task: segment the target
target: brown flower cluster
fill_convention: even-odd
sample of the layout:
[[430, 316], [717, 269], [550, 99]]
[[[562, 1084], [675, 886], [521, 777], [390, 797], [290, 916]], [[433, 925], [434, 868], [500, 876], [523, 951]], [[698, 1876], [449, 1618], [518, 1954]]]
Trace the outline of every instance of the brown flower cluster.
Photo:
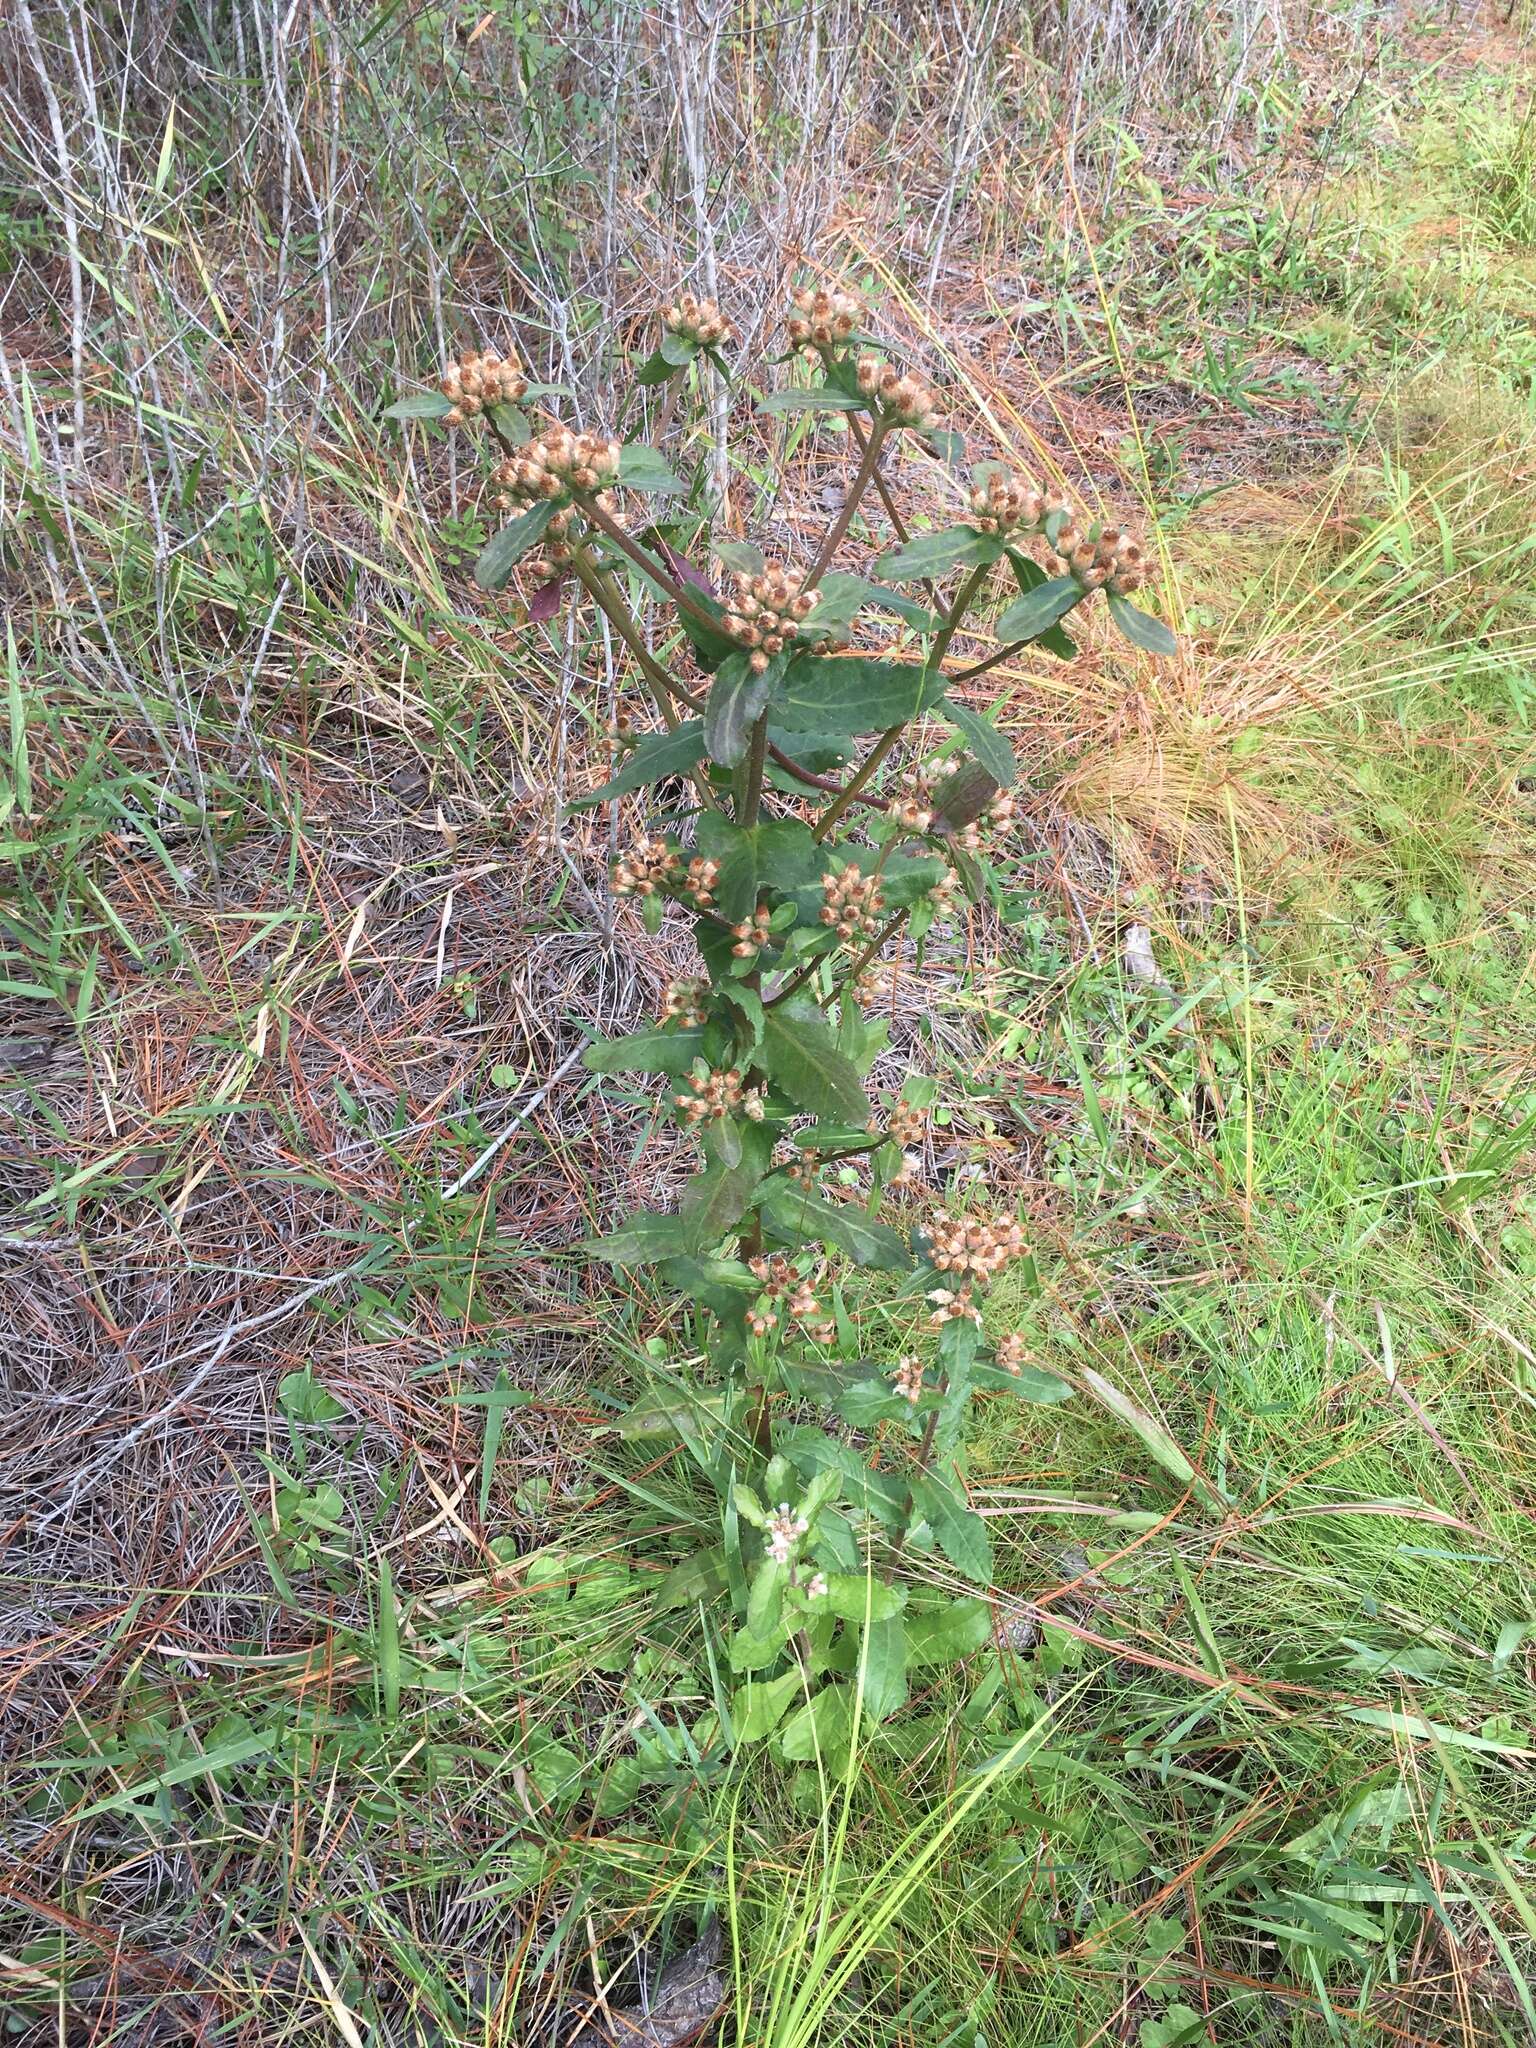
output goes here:
[[611, 886], [614, 894], [649, 896], [662, 889], [676, 886], [684, 872], [680, 853], [662, 837], [645, 836], [614, 863]]
[[970, 503], [974, 522], [981, 531], [991, 534], [1006, 534], [1022, 530], [1036, 532], [1053, 509], [1066, 509], [1064, 502], [1049, 496], [1009, 472], [995, 471], [971, 492]]
[[825, 350], [850, 339], [861, 325], [865, 316], [864, 302], [857, 295], [838, 289], [829, 290], [804, 288], [795, 292], [792, 301], [797, 313], [787, 321], [787, 335], [792, 347]]
[[725, 630], [738, 645], [750, 651], [750, 665], [757, 674], [801, 631], [801, 623], [817, 605], [818, 592], [803, 590], [803, 571], [769, 563], [758, 576], [742, 570], [735, 575], [737, 590], [735, 601], [724, 617]]
[[1001, 1338], [995, 1348], [995, 1362], [1001, 1368], [1016, 1377], [1020, 1374], [1026, 1356], [1024, 1339], [1021, 1333], [1014, 1331]]
[[866, 397], [876, 401], [887, 424], [925, 431], [936, 425], [939, 401], [933, 389], [913, 373], [899, 373], [893, 365], [883, 365], [874, 355], [863, 355], [858, 361], [856, 374], [859, 389]]
[[445, 417], [445, 425], [456, 426], [496, 403], [516, 403], [527, 391], [527, 379], [518, 363], [512, 358], [502, 358], [486, 352], [470, 352], [447, 364], [440, 382], [440, 390], [453, 407]]
[[711, 1070], [701, 1062], [696, 1062], [686, 1085], [674, 1094], [674, 1102], [686, 1123], [692, 1125], [723, 1117], [742, 1106], [744, 1094], [740, 1069]]
[[923, 1391], [924, 1367], [922, 1360], [915, 1355], [901, 1357], [893, 1376], [893, 1391], [915, 1406]]
[[930, 1239], [929, 1261], [937, 1270], [985, 1281], [1027, 1252], [1021, 1227], [1015, 1218], [952, 1217], [946, 1210], [935, 1211], [927, 1231]]
[[[622, 450], [621, 443], [556, 424], [497, 467], [493, 480], [514, 500], [530, 505], [547, 499], [562, 500], [576, 493], [595, 495], [602, 493], [617, 480]], [[599, 494], [596, 501], [606, 510], [610, 508]]]
[[689, 861], [682, 885], [683, 891], [699, 909], [708, 909], [713, 903], [715, 886], [717, 882], [721, 864], [718, 858], [695, 856]]
[[898, 1099], [892, 1106], [889, 1113], [888, 1128], [888, 1139], [904, 1149], [923, 1141], [927, 1133], [928, 1119], [926, 1111], [902, 1099]]
[[687, 1028], [701, 1028], [707, 1019], [706, 1001], [708, 985], [699, 978], [683, 978], [671, 981], [664, 994], [661, 1014], [663, 1021], [677, 1021]]
[[812, 1279], [802, 1276], [788, 1257], [776, 1253], [766, 1257], [756, 1256], [747, 1263], [762, 1288], [762, 1295], [748, 1315], [748, 1325], [754, 1334], [761, 1336], [779, 1326], [781, 1304], [788, 1317], [800, 1327], [801, 1333], [813, 1341], [827, 1345], [835, 1340], [835, 1326], [817, 1297]]
[[856, 863], [850, 862], [839, 871], [825, 871], [821, 878], [824, 901], [819, 921], [835, 930], [841, 940], [873, 935], [878, 927], [886, 896], [877, 877], [864, 875]]
[[739, 922], [732, 927], [734, 943], [731, 949], [733, 957], [746, 960], [755, 960], [762, 949], [769, 942], [771, 913], [766, 906], [758, 906], [750, 918]]
[[1070, 520], [1060, 531], [1052, 546], [1063, 568], [1071, 573], [1087, 589], [1105, 588], [1118, 595], [1128, 595], [1144, 583], [1143, 552], [1137, 540], [1120, 529], [1106, 526], [1094, 539], [1087, 536]]
[[662, 317], [664, 326], [682, 339], [693, 341], [701, 346], [719, 346], [734, 340], [734, 330], [713, 298], [699, 298], [688, 292], [683, 292], [677, 301], [664, 309]]

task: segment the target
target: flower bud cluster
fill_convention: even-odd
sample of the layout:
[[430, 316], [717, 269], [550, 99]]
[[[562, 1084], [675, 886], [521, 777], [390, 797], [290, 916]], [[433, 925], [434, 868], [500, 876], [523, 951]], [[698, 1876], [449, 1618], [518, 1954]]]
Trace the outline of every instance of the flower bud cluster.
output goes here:
[[701, 1061], [696, 1061], [686, 1086], [674, 1094], [674, 1103], [689, 1126], [726, 1116], [743, 1103], [742, 1075], [739, 1069], [711, 1070]]
[[934, 1305], [929, 1318], [930, 1327], [937, 1330], [951, 1320], [969, 1320], [979, 1328], [982, 1321], [981, 1310], [973, 1299], [973, 1283], [967, 1279], [957, 1291], [939, 1287], [928, 1291], [925, 1298]]
[[688, 292], [683, 292], [676, 302], [665, 308], [662, 317], [664, 326], [675, 335], [703, 346], [719, 346], [734, 339], [733, 329], [713, 298], [699, 298]]
[[1022, 1230], [1016, 1218], [952, 1217], [947, 1211], [935, 1211], [928, 1228], [930, 1241], [929, 1260], [935, 1269], [985, 1281], [1027, 1252]]
[[734, 943], [731, 949], [733, 957], [746, 960], [755, 960], [770, 938], [770, 910], [765, 906], [757, 906], [751, 917], [735, 924], [732, 928]]
[[1070, 520], [1060, 531], [1052, 546], [1063, 568], [1071, 573], [1087, 589], [1105, 588], [1118, 595], [1129, 595], [1144, 582], [1143, 552], [1136, 539], [1116, 527], [1106, 527], [1095, 537], [1086, 536]]
[[922, 1360], [915, 1355], [901, 1357], [893, 1377], [893, 1391], [915, 1406], [923, 1391], [924, 1367]]
[[787, 321], [787, 335], [792, 347], [825, 350], [851, 339], [865, 318], [865, 304], [857, 295], [838, 289], [830, 290], [805, 288], [794, 292], [792, 301], [797, 313]]
[[677, 886], [684, 871], [679, 851], [661, 837], [645, 836], [614, 863], [611, 886], [614, 894], [651, 896], [661, 889]]
[[867, 354], [859, 358], [856, 371], [858, 387], [865, 397], [874, 401], [888, 424], [925, 431], [936, 425], [939, 401], [933, 389], [913, 373], [901, 374], [893, 365], [883, 365], [875, 356]]
[[503, 402], [515, 403], [522, 398], [528, 387], [526, 378], [516, 360], [482, 352], [470, 352], [448, 363], [440, 382], [440, 390], [453, 407], [445, 417], [446, 425], [456, 426], [490, 406]]
[[800, 570], [769, 563], [759, 575], [736, 572], [737, 596], [724, 618], [725, 631], [740, 646], [749, 650], [751, 668], [758, 673], [801, 631], [801, 622], [814, 610], [819, 593], [802, 589], [804, 574]]
[[841, 940], [872, 935], [879, 927], [886, 896], [877, 877], [864, 875], [856, 863], [850, 862], [839, 871], [825, 871], [821, 878], [824, 901], [819, 921], [835, 929]]
[[923, 1140], [927, 1133], [928, 1119], [924, 1110], [899, 1098], [889, 1111], [888, 1138], [904, 1149]]
[[932, 788], [920, 770], [909, 770], [902, 777], [898, 792], [892, 801], [889, 816], [906, 832], [922, 835], [932, 827], [934, 815]]
[[695, 856], [690, 860], [681, 886], [683, 891], [699, 909], [709, 909], [713, 902], [713, 892], [718, 879], [721, 864], [718, 858]]
[[984, 533], [1005, 535], [1021, 530], [1038, 531], [1052, 506], [1045, 494], [1011, 473], [996, 470], [971, 492], [970, 505], [975, 525]]
[[1015, 1376], [1020, 1374], [1025, 1358], [1025, 1346], [1022, 1334], [1014, 1330], [999, 1340], [995, 1348], [995, 1361], [999, 1368]]
[[817, 1177], [821, 1164], [820, 1156], [812, 1147], [798, 1153], [785, 1167], [786, 1177], [802, 1188], [814, 1191], [817, 1185]]
[[746, 1318], [753, 1335], [763, 1336], [776, 1327], [779, 1321], [778, 1307], [799, 1283], [799, 1277], [790, 1260], [784, 1254], [776, 1253], [766, 1257], [756, 1256], [749, 1260], [749, 1269], [759, 1282], [762, 1294]]
[[809, 1533], [809, 1522], [805, 1517], [797, 1515], [787, 1502], [781, 1502], [768, 1524], [768, 1556], [774, 1563], [788, 1564], [800, 1539]]
[[[493, 479], [507, 494], [510, 501], [531, 505], [545, 500], [568, 501], [573, 493], [602, 494], [617, 480], [622, 450], [619, 442], [556, 425], [498, 466]], [[604, 511], [611, 510], [603, 495], [596, 498]]]
[[663, 1021], [677, 1021], [687, 1028], [701, 1028], [707, 1020], [706, 998], [708, 985], [699, 978], [681, 978], [669, 983], [664, 995], [661, 1014]]

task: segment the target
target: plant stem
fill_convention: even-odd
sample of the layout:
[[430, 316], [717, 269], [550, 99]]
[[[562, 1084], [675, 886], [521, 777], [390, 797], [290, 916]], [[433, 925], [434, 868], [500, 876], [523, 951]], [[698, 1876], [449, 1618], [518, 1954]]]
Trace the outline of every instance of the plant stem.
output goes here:
[[887, 432], [884, 422], [876, 420], [864, 445], [860, 465], [839, 512], [831, 524], [814, 566], [804, 585], [805, 590], [813, 589], [822, 577], [846, 534], [853, 517], [870, 483], [876, 474], [879, 457]]
[[[896, 505], [884, 476], [877, 468], [873, 475], [874, 486], [891, 523], [892, 529], [899, 543], [906, 544], [910, 535]], [[865, 436], [857, 415], [850, 413], [848, 417], [850, 430], [862, 453], [865, 447]], [[922, 585], [931, 607], [937, 610], [939, 605], [937, 589], [931, 579], [923, 578]]]
[[616, 546], [682, 610], [688, 612], [712, 631], [719, 632], [719, 621], [673, 577], [665, 565], [651, 557], [638, 543], [588, 496], [578, 494], [577, 502], [584, 517]]
[[[814, 836], [819, 843], [854, 801], [859, 798], [900, 738], [909, 720], [904, 720], [884, 732], [852, 779], [828, 807], [814, 829]], [[954, 634], [994, 564], [976, 565], [962, 583], [949, 610], [924, 667], [924, 676], [940, 669]]]

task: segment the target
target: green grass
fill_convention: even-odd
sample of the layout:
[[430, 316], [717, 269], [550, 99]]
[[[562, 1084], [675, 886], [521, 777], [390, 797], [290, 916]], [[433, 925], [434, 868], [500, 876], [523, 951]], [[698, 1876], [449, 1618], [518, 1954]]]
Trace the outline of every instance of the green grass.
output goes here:
[[[692, 1328], [578, 1278], [560, 1249], [645, 1176], [643, 1114], [549, 1077], [588, 1031], [636, 1013], [654, 967], [633, 931], [598, 949], [605, 825], [539, 836], [592, 766], [613, 693], [603, 645], [534, 650], [466, 591], [478, 515], [371, 420], [383, 357], [433, 354], [421, 272], [391, 250], [401, 324], [335, 387], [322, 435], [275, 434], [227, 399], [207, 282], [173, 396], [202, 445], [180, 509], [207, 529], [166, 568], [143, 474], [69, 481], [49, 442], [69, 399], [55, 375], [29, 374], [3, 455], [5, 588], [16, 595], [0, 724], [9, 1255], [43, 1321], [16, 1310], [18, 1383], [36, 1402], [7, 1595], [22, 1621], [8, 1774], [5, 2017], [23, 2040], [67, 2012], [103, 2041], [147, 2004], [238, 2041], [560, 2042], [582, 2018], [634, 2007], [711, 1917], [725, 1929], [723, 2040], [747, 2048], [848, 2044], [1519, 2043], [1536, 2034], [1536, 1830], [1531, 1827], [1536, 1218], [1530, 1187], [1536, 624], [1531, 599], [1530, 127], [1479, 83], [1434, 87], [1390, 67], [1301, 197], [1273, 164], [1260, 190], [1209, 190], [1194, 225], [1135, 162], [1088, 235], [1008, 186], [976, 201], [975, 304], [999, 291], [989, 250], [1039, 261], [1067, 394], [1112, 400], [1128, 471], [1171, 516], [1171, 558], [1199, 649], [1191, 688], [1120, 671], [1006, 688], [1034, 782], [1069, 822], [1001, 946], [932, 1006], [945, 1152], [986, 1165], [1032, 1219], [1040, 1285], [995, 1293], [988, 1315], [1075, 1389], [1059, 1407], [989, 1399], [969, 1459], [999, 1558], [988, 1639], [915, 1671], [908, 1708], [838, 1756], [739, 1741], [718, 1511], [687, 1432], [619, 1422], [633, 1400], [675, 1396]], [[169, 189], [179, 246], [220, 227], [217, 135], [186, 133]], [[576, 260], [548, 189], [512, 180], [521, 237], [553, 272]], [[540, 85], [557, 60], [521, 26], [516, 57], [552, 161], [571, 140]], [[422, 65], [410, 109], [437, 146], [463, 111]], [[912, 1312], [882, 1300], [867, 1341], [894, 1363]], [[1125, 927], [1144, 922], [1166, 988], [1136, 972]], [[37, 217], [17, 206], [0, 247], [34, 248]], [[1378, 151], [1366, 117], [1388, 106], [1406, 133]], [[1000, 379], [982, 394], [1015, 419], [1031, 394]]]

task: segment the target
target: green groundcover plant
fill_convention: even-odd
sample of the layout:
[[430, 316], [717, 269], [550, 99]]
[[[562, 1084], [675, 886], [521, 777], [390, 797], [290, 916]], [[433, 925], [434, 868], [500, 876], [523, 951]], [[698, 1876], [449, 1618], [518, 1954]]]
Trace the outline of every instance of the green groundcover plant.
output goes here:
[[[613, 884], [656, 932], [670, 912], [691, 923], [699, 973], [671, 984], [654, 1026], [589, 1047], [585, 1063], [600, 1076], [658, 1076], [659, 1114], [675, 1117], [699, 1152], [675, 1212], [638, 1212], [584, 1248], [597, 1261], [650, 1274], [696, 1318], [696, 1358], [659, 1376], [634, 1426], [675, 1432], [720, 1496], [720, 1543], [687, 1567], [691, 1591], [730, 1595], [734, 1743], [775, 1737], [786, 1759], [844, 1754], [861, 1718], [883, 1720], [906, 1702], [909, 1671], [966, 1655], [989, 1637], [987, 1603], [952, 1587], [991, 1584], [991, 1540], [966, 1491], [968, 1406], [984, 1390], [1055, 1402], [1069, 1389], [1026, 1362], [1021, 1332], [985, 1337], [982, 1301], [994, 1276], [1016, 1264], [1038, 1286], [1018, 1217], [988, 1209], [982, 1183], [904, 1232], [888, 1218], [935, 1090], [913, 1073], [891, 1099], [872, 1101], [867, 1080], [888, 1036], [875, 1014], [889, 951], [903, 945], [920, 969], [932, 930], [959, 902], [1000, 895], [1016, 759], [994, 725], [951, 695], [950, 645], [988, 620], [1000, 646], [972, 674], [1031, 644], [1070, 656], [1064, 620], [1100, 592], [1121, 632], [1147, 652], [1172, 653], [1172, 635], [1129, 600], [1144, 578], [1140, 546], [1119, 529], [1083, 525], [1068, 502], [989, 460], [956, 477], [966, 453], [923, 378], [892, 364], [851, 292], [797, 292], [783, 361], [809, 365], [809, 378], [755, 398], [793, 440], [834, 420], [854, 474], [812, 560], [793, 567], [722, 531], [719, 498], [677, 476], [661, 450], [719, 385], [741, 394], [730, 324], [713, 302], [685, 295], [663, 312], [659, 345], [634, 371], [630, 415], [650, 412], [649, 439], [599, 437], [555, 422], [515, 361], [477, 352], [450, 365], [437, 392], [402, 399], [393, 416], [488, 428], [492, 499], [508, 520], [481, 553], [474, 576], [493, 592], [518, 573], [532, 622], [590, 602], [628, 650], [657, 717], [653, 731], [619, 730], [617, 768], [587, 805], [647, 791], [650, 829], [615, 862]], [[901, 437], [914, 437], [948, 473], [961, 516], [943, 530], [910, 531], [884, 464]], [[894, 1372], [864, 1357], [860, 1331], [872, 1305], [911, 1333]], [[861, 509], [886, 523], [891, 543], [866, 573], [836, 566]]]

